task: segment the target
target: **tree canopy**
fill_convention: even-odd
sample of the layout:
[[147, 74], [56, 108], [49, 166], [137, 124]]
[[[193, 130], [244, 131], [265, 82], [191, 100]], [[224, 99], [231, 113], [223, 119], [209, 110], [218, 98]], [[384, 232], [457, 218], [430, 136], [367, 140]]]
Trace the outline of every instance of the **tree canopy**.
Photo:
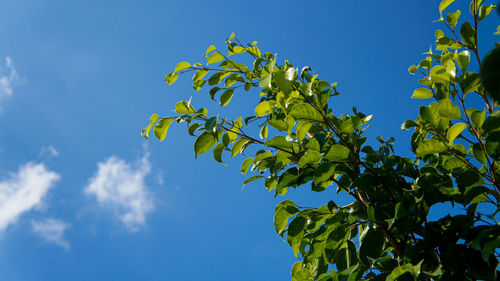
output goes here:
[[[285, 196], [289, 189], [309, 185], [314, 193], [333, 188], [352, 199], [350, 203], [341, 206], [334, 198], [325, 198], [324, 206], [304, 207], [286, 199], [275, 207], [274, 226], [277, 233], [287, 241], [299, 261], [291, 269], [292, 281], [316, 280], [499, 280], [498, 263], [500, 239], [500, 226], [497, 220], [500, 197], [500, 112], [497, 107], [500, 95], [499, 56], [500, 44], [482, 61], [478, 46], [478, 29], [481, 23], [496, 7], [483, 1], [473, 0], [467, 12], [445, 10], [454, 0], [442, 0], [439, 5], [440, 21], [444, 28], [435, 31], [436, 43], [419, 63], [409, 67], [409, 73], [418, 77], [421, 87], [413, 91], [411, 98], [429, 100], [428, 105], [420, 107], [417, 118], [405, 121], [400, 128], [413, 131], [410, 141], [412, 157], [396, 155], [393, 147], [395, 139], [378, 137], [379, 146], [368, 145], [364, 134], [372, 117], [353, 108], [351, 113], [336, 115], [331, 108], [338, 94], [337, 84], [322, 79], [308, 67], [299, 68], [271, 53], [261, 51], [255, 42], [244, 45], [233, 33], [226, 41], [226, 51], [212, 45], [204, 52], [208, 64], [181, 62], [164, 79], [171, 86], [181, 74], [193, 73], [193, 90], [206, 89], [210, 97], [222, 106], [231, 106], [231, 100], [235, 94], [256, 89], [254, 114], [233, 119], [210, 114], [205, 107], [196, 108], [189, 99], [176, 103], [173, 116], [151, 115], [149, 124], [141, 131], [144, 137], [149, 138], [151, 131], [161, 142], [166, 138], [169, 126], [174, 122], [186, 124], [188, 133], [196, 137], [194, 144], [195, 157], [212, 151], [214, 160], [226, 165], [223, 155], [244, 155], [240, 170], [243, 175], [250, 174], [242, 186], [259, 179], [276, 196]], [[431, 206], [449, 202], [455, 207], [452, 214], [434, 219], [429, 216]], [[479, 99], [484, 108], [474, 108], [469, 105]], [[247, 147], [255, 147], [249, 157]]]

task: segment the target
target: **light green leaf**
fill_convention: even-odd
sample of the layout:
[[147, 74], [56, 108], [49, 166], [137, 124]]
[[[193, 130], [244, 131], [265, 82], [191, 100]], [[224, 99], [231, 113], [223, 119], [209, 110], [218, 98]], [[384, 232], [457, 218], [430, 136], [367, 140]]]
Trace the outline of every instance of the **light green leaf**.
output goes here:
[[255, 158], [249, 157], [242, 162], [240, 170], [243, 175], [246, 175], [250, 167], [253, 163]]
[[147, 139], [149, 139], [149, 135], [150, 131], [155, 123], [159, 118], [159, 115], [157, 114], [152, 114], [150, 118], [150, 124], [145, 127], [141, 132], [141, 135]]
[[309, 131], [312, 126], [312, 123], [307, 121], [302, 121], [298, 123], [296, 131], [296, 137], [299, 142], [303, 140], [306, 135]]
[[156, 125], [154, 129], [154, 135], [161, 141], [163, 141], [167, 135], [168, 129], [174, 118], [162, 118]]
[[217, 52], [213, 52], [207, 59], [207, 62], [208, 64], [217, 63], [223, 60], [224, 60], [224, 56]]
[[306, 151], [306, 152], [300, 159], [298, 165], [299, 168], [301, 168], [309, 164], [317, 164], [321, 162], [322, 158], [322, 157], [321, 153], [315, 150], [311, 149], [310, 149]]
[[476, 128], [481, 128], [484, 122], [486, 115], [486, 111], [475, 111], [471, 113], [471, 119], [473, 123]]
[[178, 73], [174, 72], [172, 72], [168, 74], [165, 77], [165, 82], [166, 82], [170, 85], [171, 85], [176, 81], [178, 77]]
[[299, 212], [294, 202], [289, 200], [285, 200], [278, 204], [275, 209], [274, 216], [274, 224], [275, 230], [278, 234], [283, 235], [283, 231], [284, 231], [288, 223], [289, 218]]
[[411, 98], [418, 99], [426, 99], [434, 97], [432, 91], [427, 88], [419, 88], [414, 91], [413, 94]]
[[204, 69], [199, 69], [195, 74], [192, 79], [195, 83], [198, 80], [202, 79], [209, 71], [210, 70]]
[[449, 142], [449, 145], [453, 145], [453, 143], [454, 139], [460, 135], [462, 131], [466, 129], [467, 128], [467, 124], [463, 123], [456, 123], [458, 124], [454, 124], [448, 131], [447, 134], [447, 138]]
[[217, 143], [217, 139], [215, 135], [211, 133], [205, 131], [197, 138], [194, 144], [195, 157], [199, 155], [203, 154], [207, 152]]
[[179, 62], [176, 66], [174, 72], [178, 72], [189, 68], [191, 67], [191, 64], [187, 62]]
[[268, 124], [272, 127], [279, 130], [280, 131], [286, 131], [288, 128], [286, 123], [285, 122], [285, 121], [278, 119], [273, 119], [275, 118], [267, 120], [267, 124]]
[[441, 14], [449, 5], [455, 1], [456, 0], [442, 0], [439, 6], [439, 10]]
[[326, 159], [332, 161], [344, 161], [348, 160], [351, 156], [351, 154], [350, 150], [346, 147], [339, 144], [334, 144], [336, 145], [332, 145], [328, 152], [324, 157]]
[[288, 139], [284, 136], [277, 136], [265, 142], [264, 145], [271, 147], [280, 148], [291, 148], [292, 146], [292, 142], [287, 140]]
[[311, 104], [306, 103], [303, 103], [299, 104], [295, 104], [292, 109], [290, 113], [290, 115], [296, 119], [297, 120], [304, 120], [319, 121], [323, 121], [323, 117], [322, 116]]
[[444, 99], [439, 101], [439, 115], [446, 118], [453, 119], [459, 119], [461, 118], [461, 114], [460, 109], [457, 105], [453, 104], [451, 100], [447, 99]]
[[210, 53], [215, 50], [216, 50], [216, 47], [214, 45], [210, 45], [207, 49], [205, 53], [205, 57]]
[[272, 75], [273, 74], [268, 74], [268, 75], [261, 79], [260, 83], [259, 84], [260, 87], [265, 88], [271, 89], [272, 87], [271, 83]]
[[221, 106], [225, 106], [230, 102], [232, 98], [234, 93], [234, 89], [229, 89], [225, 91], [224, 91], [220, 98], [220, 104]]
[[250, 142], [250, 140], [246, 138], [241, 138], [233, 144], [231, 155], [231, 158], [235, 156], [239, 153], [242, 153], [244, 149]]
[[227, 166], [222, 160], [222, 154], [226, 146], [225, 147], [224, 143], [218, 143], [213, 150], [213, 154], [214, 158], [217, 162], [221, 163], [226, 166]]
[[423, 261], [422, 261], [417, 264], [418, 265], [413, 265], [409, 263], [397, 267], [387, 276], [386, 281], [393, 281], [395, 280], [406, 273], [410, 273], [416, 281], [420, 273], [420, 268]]
[[429, 140], [425, 140], [417, 147], [416, 152], [416, 156], [419, 157], [431, 154], [442, 152], [446, 150], [446, 146], [441, 142], [439, 140], [433, 139], [427, 139]]
[[268, 128], [267, 126], [263, 126], [260, 131], [260, 134], [259, 135], [261, 139], [263, 139], [267, 138], [268, 134]]
[[174, 111], [180, 114], [184, 114], [185, 115], [195, 113], [195, 111], [188, 101], [180, 101], [176, 103], [176, 107]]
[[255, 109], [255, 113], [257, 116], [262, 117], [272, 113], [274, 109], [275, 103], [274, 101], [266, 101], [259, 103]]

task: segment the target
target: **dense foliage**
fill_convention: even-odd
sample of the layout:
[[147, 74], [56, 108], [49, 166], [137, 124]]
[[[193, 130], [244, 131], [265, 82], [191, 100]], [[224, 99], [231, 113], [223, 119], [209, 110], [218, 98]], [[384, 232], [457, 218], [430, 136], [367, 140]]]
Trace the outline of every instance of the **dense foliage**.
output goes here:
[[[256, 43], [242, 44], [233, 34], [226, 41], [228, 53], [210, 45], [205, 54], [209, 64], [181, 62], [166, 77], [166, 83], [173, 84], [180, 74], [193, 73], [193, 87], [197, 92], [208, 85], [210, 97], [224, 106], [229, 106], [234, 93], [259, 88], [259, 94], [253, 116], [244, 116], [232, 120], [208, 113], [206, 108], [195, 108], [190, 101], [179, 101], [175, 108], [176, 116], [161, 117], [154, 113], [142, 134], [147, 139], [152, 129], [157, 139], [164, 140], [172, 121], [188, 124], [188, 133], [196, 137], [194, 144], [195, 156], [212, 151], [214, 159], [221, 163], [224, 152], [233, 157], [244, 152], [248, 146], [256, 146], [256, 153], [242, 162], [240, 171], [245, 175], [251, 170], [254, 174], [243, 183], [263, 179], [265, 188], [274, 191], [275, 195], [285, 195], [289, 188], [310, 184], [313, 191], [318, 192], [332, 188], [352, 198], [352, 203], [342, 206], [325, 198], [325, 205], [315, 208], [300, 207], [288, 199], [280, 203], [275, 208], [274, 225], [277, 233], [286, 239], [299, 261], [291, 269], [292, 281], [315, 280], [499, 280], [497, 248], [500, 244], [500, 226], [496, 219], [500, 198], [500, 116], [495, 99], [500, 96], [498, 47], [482, 64], [478, 48], [478, 25], [496, 7], [477, 0], [471, 2], [469, 19], [463, 19], [461, 11], [442, 14], [454, 0], [442, 0], [439, 6], [440, 20], [445, 30], [436, 30], [436, 44], [418, 64], [410, 67], [409, 72], [420, 77], [421, 88], [414, 90], [412, 99], [429, 99], [429, 105], [421, 106], [417, 119], [403, 122], [402, 129], [412, 129], [411, 146], [414, 157], [395, 156], [393, 148], [394, 139], [377, 138], [380, 143], [378, 147], [367, 145], [363, 134], [371, 118], [355, 109], [351, 114], [335, 115], [330, 108], [338, 93], [336, 84], [322, 80], [306, 66], [300, 70], [287, 61], [279, 63], [276, 55], [261, 52]], [[433, 220], [428, 217], [431, 206], [447, 201], [455, 206], [453, 214]], [[467, 105], [480, 98], [485, 108], [472, 108]], [[261, 132], [253, 137], [248, 131]]]

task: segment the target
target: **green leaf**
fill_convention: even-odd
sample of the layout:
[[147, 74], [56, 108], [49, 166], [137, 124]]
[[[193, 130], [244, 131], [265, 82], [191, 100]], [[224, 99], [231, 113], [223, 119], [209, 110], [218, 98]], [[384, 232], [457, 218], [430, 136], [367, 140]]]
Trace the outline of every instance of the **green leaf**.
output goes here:
[[194, 123], [190, 125], [188, 129], [188, 133], [193, 136], [194, 136], [194, 133], [197, 128], [201, 126], [199, 123]]
[[386, 281], [393, 281], [395, 280], [406, 273], [410, 273], [416, 281], [420, 273], [420, 268], [423, 261], [422, 261], [417, 264], [418, 265], [413, 265], [409, 263], [397, 267], [387, 276]]
[[359, 250], [360, 259], [362, 263], [366, 266], [370, 267], [374, 261], [381, 256], [385, 240], [383, 233], [379, 230], [371, 228], [361, 241], [361, 246]]
[[243, 175], [246, 175], [250, 167], [253, 163], [255, 158], [249, 157], [242, 162], [240, 170]]
[[417, 157], [421, 157], [426, 155], [431, 154], [442, 152], [446, 150], [446, 146], [441, 142], [435, 139], [427, 139], [429, 140], [425, 140], [417, 147], [416, 151], [416, 155]]
[[266, 101], [259, 103], [255, 109], [255, 114], [260, 117], [262, 117], [272, 113], [274, 109], [275, 102], [273, 101]]
[[261, 139], [263, 139], [267, 138], [268, 134], [268, 128], [267, 126], [263, 126], [260, 131], [259, 135]]
[[486, 111], [475, 111], [471, 113], [471, 119], [473, 123], [476, 128], [481, 128], [484, 122], [486, 115]]
[[274, 119], [274, 118], [266, 121], [266, 123], [270, 125], [272, 127], [282, 132], [282, 131], [286, 131], [288, 128], [288, 127], [284, 120]]
[[460, 109], [457, 105], [453, 104], [451, 100], [447, 99], [444, 99], [439, 101], [439, 115], [446, 118], [453, 119], [459, 119], [461, 118], [461, 114]]
[[199, 69], [195, 74], [192, 79], [195, 82], [203, 78], [209, 71], [208, 69]]
[[270, 89], [272, 88], [271, 84], [272, 74], [268, 74], [268, 75], [261, 79], [260, 83], [259, 84], [260, 87]]
[[347, 147], [337, 144], [333, 145], [332, 145], [328, 152], [324, 157], [326, 159], [330, 161], [345, 161], [351, 158], [351, 154], [350, 150]]
[[434, 97], [432, 91], [427, 88], [419, 88], [414, 91], [412, 96], [411, 97], [411, 98], [418, 99], [426, 99]]
[[439, 6], [439, 12], [442, 13], [449, 5], [455, 1], [456, 0], [442, 0]]
[[154, 135], [161, 141], [163, 141], [167, 135], [168, 129], [171, 123], [173, 122], [174, 118], [162, 118], [156, 125], [154, 129]]
[[215, 50], [216, 50], [216, 47], [214, 45], [210, 45], [207, 49], [205, 53], [205, 57], [210, 53]]
[[467, 46], [471, 48], [475, 48], [476, 47], [475, 36], [475, 31], [471, 24], [467, 21], [462, 25], [460, 32], [461, 37], [464, 44]]
[[198, 80], [193, 83], [193, 88], [196, 92], [197, 91], [201, 90], [204, 85], [207, 82], [204, 80]]
[[275, 230], [278, 234], [282, 235], [288, 223], [289, 218], [299, 212], [294, 202], [289, 200], [285, 200], [278, 204], [275, 209], [274, 216], [274, 224]]
[[300, 159], [298, 165], [299, 168], [301, 168], [309, 164], [317, 164], [321, 162], [322, 158], [322, 156], [320, 152], [315, 150], [310, 149], [306, 151], [306, 152]]
[[194, 144], [195, 157], [199, 155], [203, 154], [207, 152], [217, 143], [217, 139], [215, 135], [216, 134], [210, 133], [205, 131], [197, 138]]
[[481, 86], [481, 82], [480, 75], [481, 74], [468, 72], [459, 77], [459, 81], [461, 89], [464, 94], [467, 94], [476, 91], [478, 91]]
[[234, 94], [234, 89], [229, 89], [225, 91], [224, 91], [220, 98], [220, 105], [222, 106], [226, 106], [231, 100]]
[[446, 19], [449, 25], [453, 27], [455, 27], [457, 24], [459, 18], [461, 14], [461, 11], [459, 10], [456, 11], [458, 12], [450, 13], [446, 16]]
[[323, 163], [316, 169], [313, 182], [317, 184], [318, 184], [322, 182], [329, 181], [331, 177], [333, 177], [335, 173], [335, 167], [337, 166], [330, 164], [332, 163]]
[[225, 148], [226, 147], [224, 143], [218, 143], [213, 150], [213, 154], [214, 158], [216, 161], [225, 165], [226, 165], [222, 160], [222, 154]]
[[467, 128], [467, 124], [463, 123], [456, 123], [458, 124], [454, 124], [448, 131], [447, 134], [447, 138], [449, 142], [449, 145], [453, 145], [453, 143], [454, 139], [460, 135], [462, 131], [466, 129]]
[[271, 147], [280, 148], [292, 148], [292, 142], [287, 140], [288, 139], [284, 136], [277, 136], [265, 142], [264, 145]]
[[425, 106], [421, 106], [419, 111], [420, 113], [420, 117], [425, 121], [430, 123], [434, 123], [434, 119], [431, 111], [429, 107]]
[[481, 5], [483, 6], [480, 6], [478, 19], [481, 21], [485, 19], [490, 13], [492, 10], [496, 8], [495, 5], [491, 5], [487, 6], [485, 5]]
[[152, 114], [150, 117], [150, 124], [148, 125], [141, 131], [141, 135], [147, 139], [149, 139], [149, 135], [150, 131], [157, 120], [160, 118], [158, 114]]
[[178, 77], [178, 73], [174, 72], [172, 72], [168, 74], [165, 77], [165, 82], [166, 82], [170, 85], [171, 85], [176, 81]]
[[218, 118], [217, 116], [209, 118], [205, 123], [205, 126], [204, 126], [207, 132], [211, 132], [215, 133], [218, 120]]
[[189, 68], [191, 67], [191, 64], [187, 62], [179, 62], [176, 66], [174, 72], [178, 72]]
[[296, 137], [298, 142], [302, 141], [309, 131], [312, 126], [312, 122], [302, 121], [298, 123], [296, 130]]
[[207, 63], [210, 64], [217, 63], [223, 60], [224, 60], [224, 56], [217, 52], [213, 52], [207, 59]]
[[305, 103], [301, 103], [299, 104], [295, 104], [292, 109], [290, 113], [290, 115], [296, 119], [297, 120], [304, 120], [319, 121], [323, 121], [323, 117], [322, 116], [311, 104]]
[[473, 155], [476, 160], [482, 164], [486, 163], [487, 159], [487, 157], [484, 153], [479, 143], [475, 143], [474, 145], [473, 143], [472, 149]]
[[460, 52], [457, 57], [457, 62], [462, 71], [465, 72], [469, 64], [470, 60], [470, 52], [467, 50], [463, 50], [465, 51]]
[[190, 102], [186, 101], [180, 101], [176, 103], [176, 107], [174, 111], [180, 114], [186, 115], [190, 114], [195, 113], [195, 112], [194, 108], [190, 105]]
[[242, 189], [249, 183], [259, 179], [264, 178], [263, 176], [253, 176], [249, 178], [244, 181], [243, 184]]
[[246, 138], [241, 138], [233, 144], [231, 155], [231, 158], [235, 156], [239, 153], [242, 153], [244, 149], [249, 143], [252, 140], [250, 140]]

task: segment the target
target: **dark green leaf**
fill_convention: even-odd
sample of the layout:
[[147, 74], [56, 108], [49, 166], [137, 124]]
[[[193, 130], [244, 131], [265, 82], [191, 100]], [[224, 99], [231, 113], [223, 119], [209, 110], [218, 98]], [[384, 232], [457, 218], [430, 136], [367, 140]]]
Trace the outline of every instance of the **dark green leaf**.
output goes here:
[[476, 47], [475, 36], [475, 31], [471, 24], [467, 21], [462, 25], [460, 32], [461, 37], [464, 44], [469, 47], [474, 48]]
[[232, 98], [234, 93], [234, 89], [229, 89], [225, 91], [224, 91], [220, 98], [220, 104], [221, 106], [225, 106], [230, 102]]
[[224, 143], [218, 143], [213, 150], [213, 154], [214, 158], [216, 161], [225, 165], [226, 165], [222, 160], [222, 154], [224, 150], [226, 147]]

